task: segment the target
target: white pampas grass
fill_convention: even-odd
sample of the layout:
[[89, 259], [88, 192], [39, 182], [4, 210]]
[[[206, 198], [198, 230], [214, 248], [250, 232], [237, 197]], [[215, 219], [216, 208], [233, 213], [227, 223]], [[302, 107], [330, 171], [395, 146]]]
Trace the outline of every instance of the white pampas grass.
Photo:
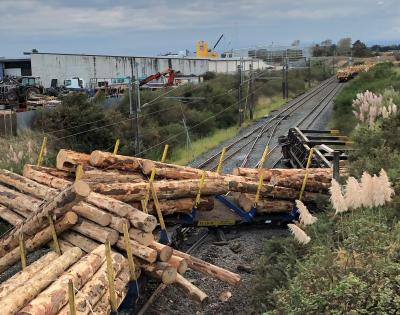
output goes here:
[[302, 244], [306, 244], [310, 242], [311, 239], [304, 231], [294, 224], [287, 224], [288, 227], [294, 236], [297, 241]]
[[343, 196], [341, 187], [339, 183], [334, 179], [332, 179], [330, 190], [331, 195], [330, 199], [333, 206], [335, 210], [335, 214], [346, 212], [348, 209], [346, 202]]
[[295, 202], [298, 209], [300, 213], [299, 218], [300, 219], [300, 223], [304, 225], [305, 226], [314, 224], [317, 220], [317, 218], [310, 213], [307, 208], [300, 200], [296, 200]]
[[374, 202], [374, 189], [373, 180], [371, 176], [371, 175], [366, 172], [363, 172], [363, 174], [361, 178], [361, 182], [362, 200], [362, 205], [366, 207], [368, 207], [373, 206]]
[[359, 183], [356, 178], [352, 177], [349, 177], [346, 184], [345, 188], [345, 192], [344, 196], [346, 204], [349, 209], [356, 209], [362, 206], [362, 197], [361, 188]]
[[394, 196], [394, 191], [392, 187], [391, 183], [384, 169], [381, 169], [380, 173], [379, 174], [379, 183], [381, 191], [382, 195], [383, 193], [383, 198], [385, 202], [390, 202], [392, 199], [393, 194]]
[[385, 198], [384, 188], [382, 184], [381, 186], [381, 180], [378, 176], [374, 175], [372, 178], [372, 184], [373, 188], [372, 199], [373, 205], [376, 207], [384, 205], [386, 201]]

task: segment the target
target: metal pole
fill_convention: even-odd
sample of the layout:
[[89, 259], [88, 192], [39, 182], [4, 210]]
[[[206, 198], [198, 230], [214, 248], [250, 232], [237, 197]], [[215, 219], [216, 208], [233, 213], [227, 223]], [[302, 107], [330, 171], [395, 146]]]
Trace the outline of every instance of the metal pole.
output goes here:
[[254, 100], [254, 79], [253, 70], [253, 66], [251, 63], [249, 66], [250, 73], [249, 88], [249, 112], [250, 120], [253, 120]]
[[309, 88], [311, 88], [311, 57], [309, 58], [308, 73], [308, 79], [309, 77], [308, 84]]
[[338, 151], [333, 151], [333, 178], [338, 181], [339, 179], [339, 170], [340, 152]]
[[288, 58], [286, 58], [285, 65], [285, 98], [288, 99]]
[[242, 64], [238, 65], [238, 75], [239, 79], [238, 94], [239, 112], [239, 125], [241, 128], [241, 126], [243, 122], [243, 97], [242, 84], [243, 80], [242, 75]]
[[139, 154], [140, 150], [140, 143], [139, 124], [139, 114], [141, 105], [140, 94], [140, 87], [139, 82], [140, 81], [136, 80], [136, 96], [135, 111], [136, 129], [136, 154]]
[[[132, 79], [133, 78], [129, 77], [129, 85], [128, 89], [129, 103], [129, 115], [131, 123], [132, 135], [135, 133], [134, 129], [133, 112], [132, 92]], [[133, 146], [135, 147], [135, 142], [133, 142]]]

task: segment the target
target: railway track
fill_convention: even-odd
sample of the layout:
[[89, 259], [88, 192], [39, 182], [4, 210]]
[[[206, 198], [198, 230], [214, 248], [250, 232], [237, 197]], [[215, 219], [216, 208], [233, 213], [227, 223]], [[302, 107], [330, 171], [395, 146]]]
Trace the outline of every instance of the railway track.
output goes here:
[[[310, 104], [311, 102], [316, 104], [311, 111], [307, 111], [306, 117], [313, 114], [316, 111], [322, 106], [327, 106], [331, 99], [327, 100], [333, 93], [332, 99], [336, 94], [336, 90], [338, 87], [335, 78], [330, 78], [318, 86], [292, 101], [275, 115], [264, 122], [249, 132], [239, 137], [226, 146], [226, 153], [223, 164], [236, 158], [237, 163], [237, 157], [241, 152], [245, 152], [240, 162], [234, 165], [244, 167], [250, 164], [254, 157], [253, 157], [256, 146], [261, 142], [263, 142], [263, 147], [268, 144], [269, 145], [278, 127], [281, 123], [306, 105]], [[216, 152], [206, 160], [194, 166], [195, 167], [208, 170], [214, 170], [217, 168], [220, 152]], [[269, 136], [266, 143], [263, 136], [269, 131]], [[317, 99], [322, 96], [323, 96], [322, 100]], [[259, 160], [257, 162], [254, 166], [258, 165]], [[275, 151], [276, 147], [273, 148]]]

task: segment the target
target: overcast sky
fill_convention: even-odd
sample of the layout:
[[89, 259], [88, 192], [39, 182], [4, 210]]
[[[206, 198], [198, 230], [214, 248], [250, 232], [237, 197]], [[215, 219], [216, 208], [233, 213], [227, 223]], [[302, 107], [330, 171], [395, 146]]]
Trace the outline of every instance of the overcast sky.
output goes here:
[[208, 40], [212, 45], [223, 32], [225, 36], [218, 50], [249, 47], [266, 44], [289, 44], [297, 38], [304, 44], [308, 44], [329, 38], [335, 41], [348, 36], [371, 43], [378, 42], [400, 42], [400, 0], [214, 0], [140, 0], [0, 0], [0, 56], [13, 57], [21, 56], [23, 51], [30, 51], [33, 47], [42, 52], [90, 53], [123, 55], [154, 55], [188, 49], [194, 51], [196, 41], [201, 39]]

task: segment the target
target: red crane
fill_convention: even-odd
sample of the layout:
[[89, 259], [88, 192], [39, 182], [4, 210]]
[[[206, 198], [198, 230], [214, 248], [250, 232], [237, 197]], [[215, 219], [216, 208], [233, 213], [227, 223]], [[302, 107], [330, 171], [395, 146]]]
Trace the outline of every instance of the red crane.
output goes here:
[[174, 80], [176, 76], [177, 73], [179, 73], [179, 71], [175, 72], [173, 69], [169, 68], [168, 69], [162, 72], [158, 72], [149, 76], [144, 79], [140, 81], [139, 86], [142, 86], [154, 80], [156, 80], [163, 76], [167, 76], [168, 79], [166, 84], [164, 85], [167, 86], [173, 86], [174, 84]]

